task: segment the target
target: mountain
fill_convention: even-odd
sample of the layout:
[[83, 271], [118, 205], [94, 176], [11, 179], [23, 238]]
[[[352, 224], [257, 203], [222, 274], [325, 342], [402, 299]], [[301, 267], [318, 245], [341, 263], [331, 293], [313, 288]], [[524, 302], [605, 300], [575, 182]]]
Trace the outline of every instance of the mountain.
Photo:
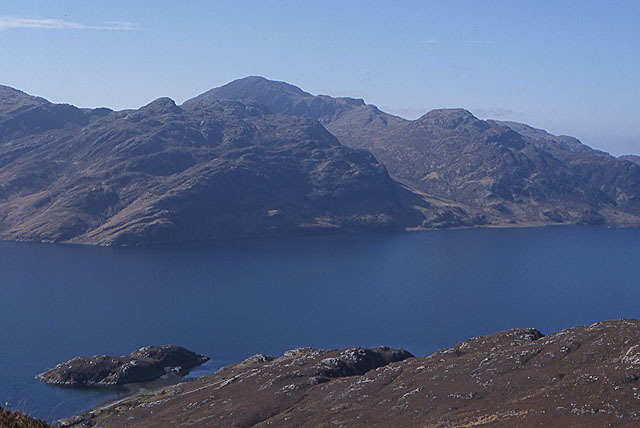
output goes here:
[[617, 158], [591, 148], [572, 137], [556, 136], [520, 123], [480, 120], [464, 109], [434, 110], [413, 121], [390, 115], [359, 99], [310, 94], [290, 84], [250, 76], [206, 92], [178, 106], [170, 98], [160, 98], [137, 110], [82, 109], [66, 104], [58, 104], [0, 85], [0, 239], [116, 245], [137, 245], [198, 240], [324, 232], [397, 230], [482, 225], [603, 224], [640, 225], [640, 165], [631, 158]]
[[270, 81], [260, 77], [248, 77], [211, 90], [184, 104], [227, 99], [250, 99], [262, 104], [272, 113], [317, 119], [345, 145], [370, 151], [386, 166], [393, 177], [411, 187], [431, 196], [453, 201], [467, 207], [467, 211], [479, 213], [481, 219], [475, 221], [490, 224], [560, 224], [565, 223], [635, 225], [640, 224], [640, 167], [636, 164], [590, 148], [573, 137], [555, 136], [524, 124], [478, 119], [465, 109], [449, 109], [433, 110], [416, 120], [406, 120], [383, 112], [359, 99], [330, 97], [325, 95], [314, 96], [286, 83]]
[[560, 149], [569, 151], [584, 152], [588, 152], [595, 154], [606, 155], [605, 152], [595, 150], [583, 144], [576, 138], [564, 135], [558, 136], [553, 135], [543, 130], [535, 128], [525, 124], [511, 121], [503, 121], [491, 120], [487, 122], [492, 124], [505, 126], [525, 137], [529, 138], [548, 150]]
[[273, 115], [262, 105], [250, 100], [228, 100], [200, 103], [195, 101], [179, 107], [169, 98], [160, 98], [137, 110], [81, 109], [65, 104], [55, 104], [7, 87], [0, 87], [0, 239], [116, 245], [138, 245], [195, 240], [338, 231], [403, 230], [407, 228], [472, 223], [468, 213], [461, 206], [436, 199], [429, 200], [392, 180], [384, 167], [366, 150], [345, 147], [316, 120], [286, 115]]
[[314, 96], [293, 85], [284, 82], [272, 81], [262, 77], [253, 76], [237, 80], [218, 88], [213, 89], [185, 102], [184, 106], [207, 103], [218, 100], [252, 100], [264, 106], [273, 113], [298, 116], [327, 122], [349, 112], [354, 108], [367, 107], [363, 100], [345, 97], [335, 98], [324, 95]]
[[414, 357], [402, 350], [349, 348], [340, 350], [293, 349], [276, 358], [260, 354], [199, 379], [117, 401], [68, 420], [74, 426], [92, 426], [105, 428], [136, 427], [180, 427], [201, 426], [246, 428], [253, 427], [431, 427], [435, 428], [454, 427], [637, 427], [640, 423], [637, 401], [640, 394], [640, 321], [627, 319], [576, 327], [545, 336], [533, 328], [519, 328], [467, 340], [428, 356]]
[[619, 159], [620, 159], [636, 163], [636, 164], [640, 164], [640, 156], [636, 155], [624, 155], [619, 157]]

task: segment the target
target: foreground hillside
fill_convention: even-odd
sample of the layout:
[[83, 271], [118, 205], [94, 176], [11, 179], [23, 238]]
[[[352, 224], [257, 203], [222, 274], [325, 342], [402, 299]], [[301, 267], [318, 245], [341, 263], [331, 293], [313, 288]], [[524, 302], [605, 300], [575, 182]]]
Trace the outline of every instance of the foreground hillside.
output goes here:
[[274, 113], [317, 119], [345, 145], [369, 150], [386, 166], [393, 177], [429, 195], [454, 201], [480, 213], [487, 224], [574, 224], [640, 224], [640, 166], [630, 157], [620, 159], [590, 148], [573, 137], [555, 136], [520, 123], [479, 120], [466, 110], [460, 109], [433, 110], [416, 120], [406, 120], [386, 113], [360, 99], [314, 96], [290, 84], [272, 81], [259, 77], [247, 77], [209, 91], [184, 104], [228, 99], [250, 99], [262, 104]]
[[0, 428], [47, 428], [50, 426], [43, 421], [31, 418], [22, 413], [18, 412], [12, 412], [0, 407]]
[[269, 114], [265, 107], [252, 101], [225, 101], [179, 107], [169, 98], [161, 98], [140, 109], [116, 112], [108, 109], [79, 109], [73, 106], [54, 104], [7, 87], [0, 87], [0, 239], [57, 242], [74, 242], [108, 245], [139, 245], [169, 242], [330, 231], [402, 230], [408, 227], [436, 227], [452, 220], [471, 224], [467, 213], [455, 205], [435, 200], [430, 202], [391, 179], [384, 168], [368, 151], [345, 147], [316, 120]]
[[218, 373], [152, 393], [121, 401], [73, 419], [74, 426], [125, 427], [352, 427], [527, 427], [552, 426], [575, 427], [638, 427], [640, 423], [640, 322], [636, 320], [617, 320], [573, 328], [545, 336], [534, 329], [514, 329], [483, 337], [476, 337], [426, 357], [413, 357], [404, 351], [387, 348], [372, 349], [352, 348], [336, 351], [316, 350], [307, 348], [291, 350], [279, 358], [257, 355], [237, 364], [223, 368]]

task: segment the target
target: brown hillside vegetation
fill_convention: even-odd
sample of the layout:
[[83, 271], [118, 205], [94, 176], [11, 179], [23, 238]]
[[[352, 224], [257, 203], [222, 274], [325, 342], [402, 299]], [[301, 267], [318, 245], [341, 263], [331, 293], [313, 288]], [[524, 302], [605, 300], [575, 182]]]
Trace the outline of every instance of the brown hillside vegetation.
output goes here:
[[0, 428], [49, 428], [50, 426], [43, 421], [31, 418], [20, 412], [12, 412], [0, 407]]
[[117, 402], [111, 406], [84, 415], [75, 421], [102, 428], [141, 427], [320, 427], [425, 427], [434, 428], [457, 427], [640, 427], [640, 322], [636, 320], [618, 320], [577, 327], [546, 336], [534, 329], [514, 329], [483, 337], [476, 337], [426, 357], [410, 357], [402, 351], [385, 348], [370, 350], [355, 348], [329, 351], [304, 348], [289, 351], [279, 358], [257, 355], [243, 362], [223, 368], [218, 373], [152, 393]]

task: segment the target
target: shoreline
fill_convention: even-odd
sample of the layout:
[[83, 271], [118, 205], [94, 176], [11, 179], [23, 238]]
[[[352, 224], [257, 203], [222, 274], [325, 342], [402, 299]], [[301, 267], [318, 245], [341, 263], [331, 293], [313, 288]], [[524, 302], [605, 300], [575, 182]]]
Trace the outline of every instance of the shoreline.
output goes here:
[[[259, 355], [222, 368], [215, 373], [192, 379], [158, 390], [142, 392], [110, 401], [73, 417], [58, 421], [57, 426], [76, 426], [125, 427], [153, 427], [161, 421], [168, 427], [189, 426], [184, 421], [212, 421], [214, 426], [260, 426], [267, 424], [307, 427], [336, 417], [350, 426], [387, 426], [392, 419], [395, 427], [440, 426], [436, 422], [446, 415], [447, 426], [459, 427], [492, 423], [498, 426], [530, 427], [559, 422], [584, 426], [605, 426], [608, 422], [615, 422], [614, 426], [630, 426], [640, 420], [640, 413], [635, 412], [633, 392], [640, 384], [640, 376], [628, 376], [640, 370], [640, 320], [620, 319], [569, 328], [546, 336], [531, 328], [519, 328], [471, 338], [427, 356], [411, 356], [375, 366], [361, 372], [341, 371], [345, 364], [355, 364], [354, 355], [366, 355], [367, 349], [347, 348], [339, 350], [293, 349], [276, 358]], [[590, 376], [585, 382], [583, 373]], [[241, 423], [252, 420], [251, 425]]]
[[135, 248], [158, 248], [175, 245], [185, 245], [243, 241], [250, 240], [259, 240], [329, 236], [354, 236], [368, 234], [384, 234], [405, 233], [466, 230], [483, 229], [527, 229], [550, 228], [561, 228], [565, 227], [572, 228], [601, 229], [640, 229], [640, 224], [632, 223], [618, 223], [593, 225], [576, 223], [531, 222], [527, 223], [503, 223], [463, 226], [441, 227], [412, 227], [396, 230], [348, 231], [314, 231], [307, 233], [297, 233], [277, 235], [246, 236], [204, 240], [194, 240], [167, 242], [139, 245], [117, 245], [70, 241], [47, 241], [0, 239], [0, 242], [10, 243], [54, 245], [100, 248], [130, 249]]

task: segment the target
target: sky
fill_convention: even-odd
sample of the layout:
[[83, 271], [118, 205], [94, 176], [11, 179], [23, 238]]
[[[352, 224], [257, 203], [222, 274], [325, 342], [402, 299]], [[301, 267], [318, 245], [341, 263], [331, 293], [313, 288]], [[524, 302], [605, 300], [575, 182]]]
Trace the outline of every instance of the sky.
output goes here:
[[251, 74], [292, 83], [313, 94], [360, 97], [390, 113], [413, 119], [434, 108], [463, 107], [482, 118], [519, 121], [558, 134], [577, 136], [585, 143], [615, 155], [640, 152], [640, 1], [539, 0], [481, 1], [346, 1], [189, 1], [85, 1], [12, 1], [0, 0], [0, 83], [57, 102], [64, 102], [83, 107], [137, 108], [165, 95], [180, 103], [207, 90]]

